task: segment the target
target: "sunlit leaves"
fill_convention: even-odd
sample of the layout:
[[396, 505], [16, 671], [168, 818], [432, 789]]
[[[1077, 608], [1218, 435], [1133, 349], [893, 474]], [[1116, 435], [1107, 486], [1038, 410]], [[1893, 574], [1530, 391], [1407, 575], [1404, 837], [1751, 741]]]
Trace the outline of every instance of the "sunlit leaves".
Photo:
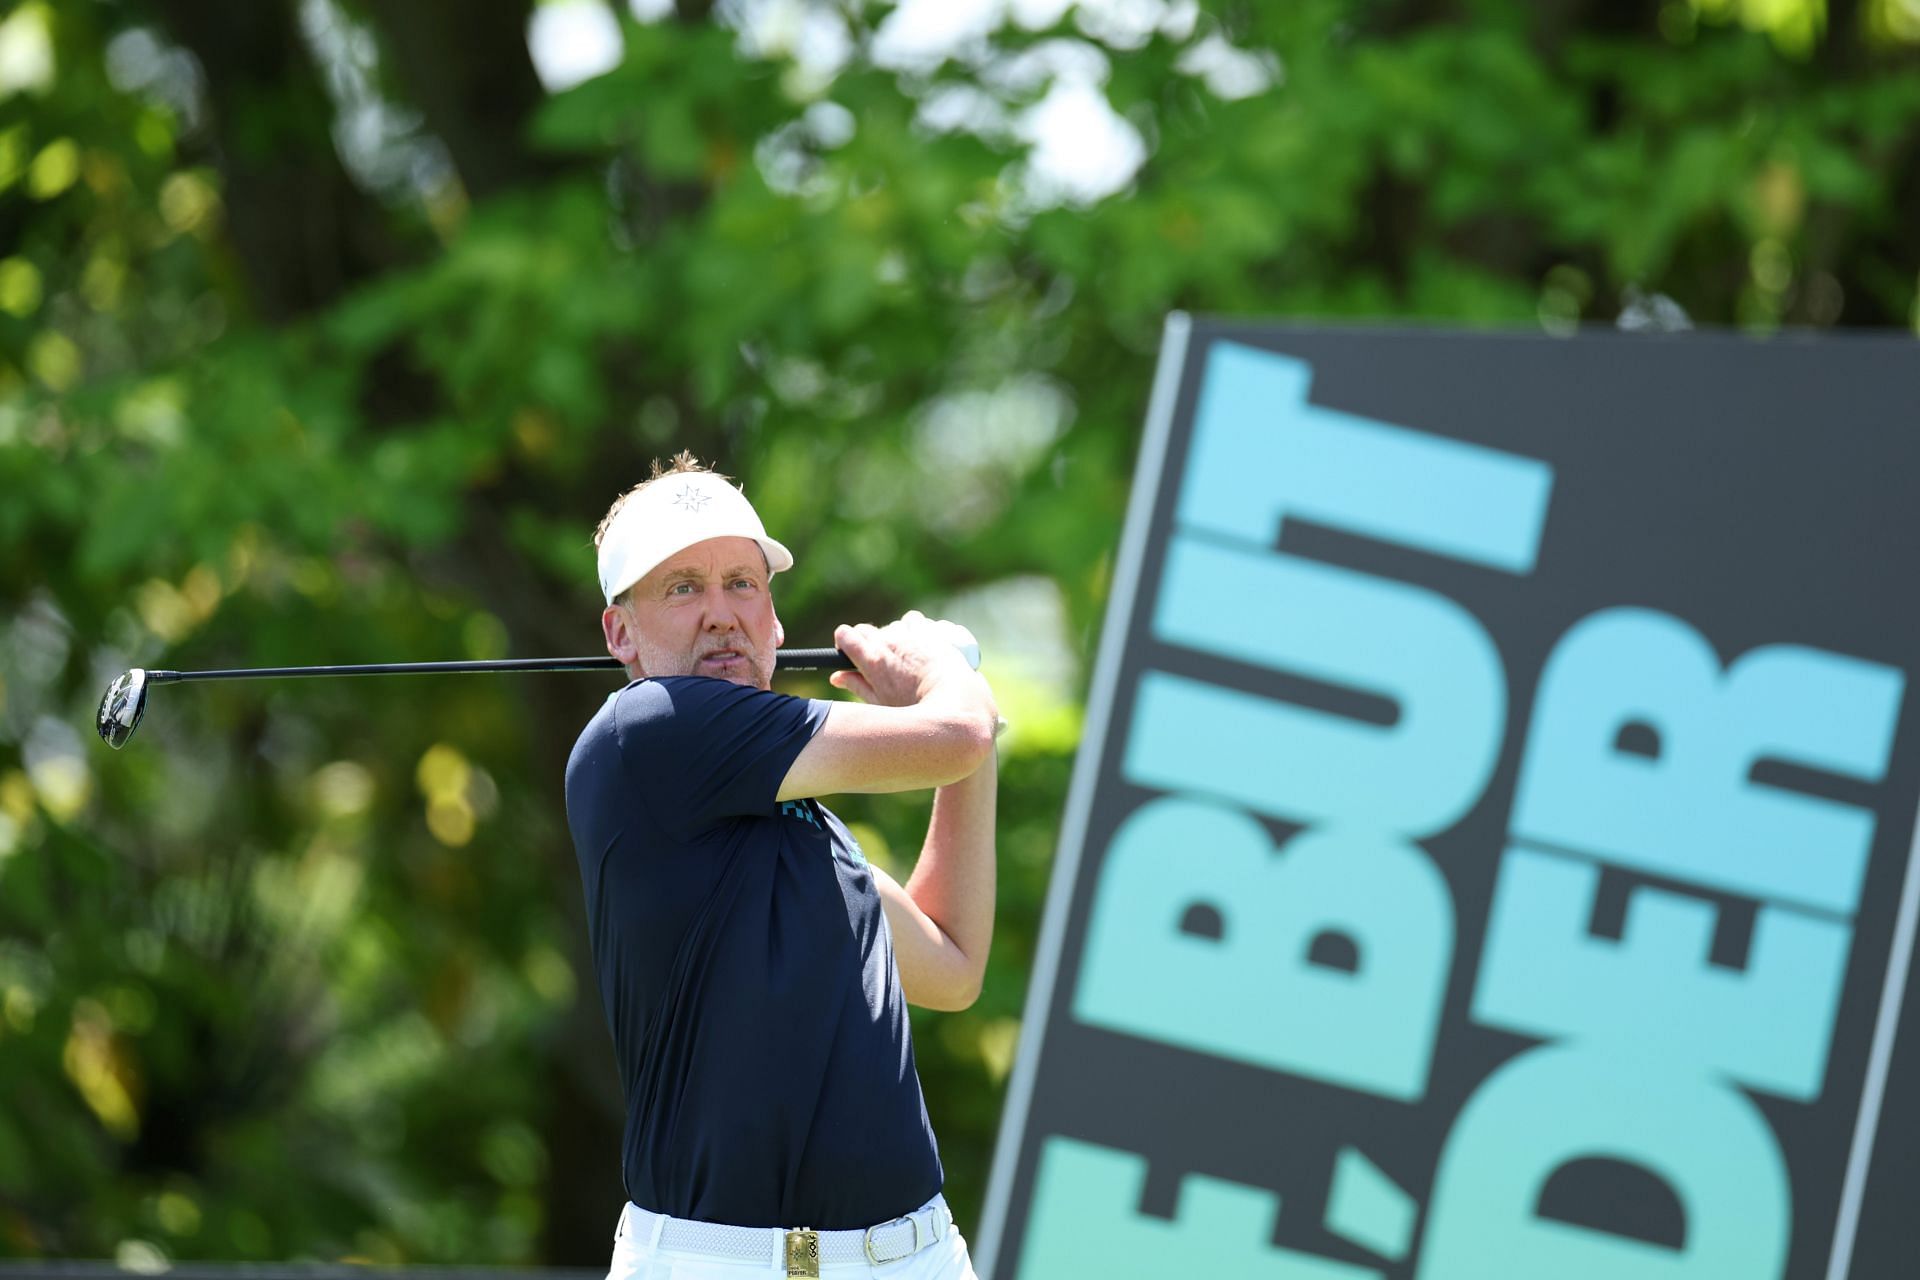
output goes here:
[[1867, 8], [1869, 33], [1878, 40], [1890, 44], [1920, 44], [1920, 4], [1913, 0], [1871, 0]]
[[1782, 50], [1801, 56], [1807, 55], [1824, 32], [1827, 19], [1827, 0], [1690, 0], [1702, 15], [1718, 21], [1737, 20], [1750, 29], [1767, 33]]
[[52, 85], [57, 69], [57, 62], [50, 28], [52, 19], [49, 5], [35, 1], [17, 6], [0, 24], [0, 99], [15, 93], [43, 93]]

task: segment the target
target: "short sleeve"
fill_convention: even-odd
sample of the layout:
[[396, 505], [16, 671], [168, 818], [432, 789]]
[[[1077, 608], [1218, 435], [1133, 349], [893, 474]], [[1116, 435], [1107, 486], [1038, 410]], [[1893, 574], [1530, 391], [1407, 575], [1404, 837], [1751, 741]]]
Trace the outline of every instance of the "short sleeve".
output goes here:
[[626, 777], [645, 800], [656, 821], [679, 838], [690, 838], [717, 823], [742, 815], [769, 815], [775, 810], [778, 791], [794, 761], [827, 718], [831, 703], [793, 697], [705, 677], [671, 677], [639, 681], [619, 693], [614, 710], [615, 732]]

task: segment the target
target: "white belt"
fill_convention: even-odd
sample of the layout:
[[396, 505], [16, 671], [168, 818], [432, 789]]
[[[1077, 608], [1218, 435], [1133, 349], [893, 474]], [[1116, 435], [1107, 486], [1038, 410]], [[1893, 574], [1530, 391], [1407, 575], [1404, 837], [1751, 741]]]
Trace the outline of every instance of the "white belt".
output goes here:
[[797, 1256], [811, 1255], [815, 1265], [855, 1263], [879, 1265], [903, 1259], [944, 1238], [954, 1220], [943, 1196], [936, 1195], [926, 1206], [914, 1212], [865, 1229], [813, 1231], [807, 1228], [751, 1228], [672, 1218], [629, 1203], [622, 1212], [621, 1235], [651, 1242], [655, 1248], [773, 1266], [785, 1261], [787, 1275], [810, 1275], [819, 1273], [798, 1268]]

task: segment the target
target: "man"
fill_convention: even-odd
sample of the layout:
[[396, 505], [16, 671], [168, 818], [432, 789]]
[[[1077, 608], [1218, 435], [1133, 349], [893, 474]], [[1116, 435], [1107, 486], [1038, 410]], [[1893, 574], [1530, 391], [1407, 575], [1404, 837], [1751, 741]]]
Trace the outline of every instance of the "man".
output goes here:
[[[606, 647], [633, 679], [605, 703], [580, 736], [567, 768], [567, 812], [583, 876], [591, 941], [627, 1100], [622, 1166], [628, 1201], [616, 1234], [612, 1275], [627, 1278], [840, 1274], [956, 1280], [974, 1275], [941, 1193], [943, 1175], [915, 1067], [905, 1004], [962, 1009], [977, 997], [990, 943], [994, 894], [995, 704], [988, 685], [955, 648], [965, 630], [912, 613], [887, 627], [839, 626], [833, 640], [857, 667], [830, 679], [860, 701], [812, 701], [770, 692], [774, 654], [785, 638], [770, 595], [771, 577], [794, 563], [738, 489], [684, 453], [616, 502], [596, 534]], [[845, 826], [817, 796], [937, 788], [927, 840], [905, 887], [868, 862]]]

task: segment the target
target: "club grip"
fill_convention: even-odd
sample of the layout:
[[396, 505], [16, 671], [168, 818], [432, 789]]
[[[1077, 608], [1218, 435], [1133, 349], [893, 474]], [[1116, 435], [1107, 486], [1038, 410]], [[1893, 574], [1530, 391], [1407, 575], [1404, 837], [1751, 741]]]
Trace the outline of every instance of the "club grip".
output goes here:
[[[835, 670], [850, 670], [855, 665], [848, 656], [835, 648], [782, 649], [775, 653], [775, 666], [778, 671]], [[972, 668], [978, 670], [980, 663], [980, 651], [976, 642], [957, 646]]]
[[775, 653], [775, 669], [782, 671], [833, 670], [850, 670], [854, 665], [847, 655], [832, 647], [820, 648], [782, 649]]

